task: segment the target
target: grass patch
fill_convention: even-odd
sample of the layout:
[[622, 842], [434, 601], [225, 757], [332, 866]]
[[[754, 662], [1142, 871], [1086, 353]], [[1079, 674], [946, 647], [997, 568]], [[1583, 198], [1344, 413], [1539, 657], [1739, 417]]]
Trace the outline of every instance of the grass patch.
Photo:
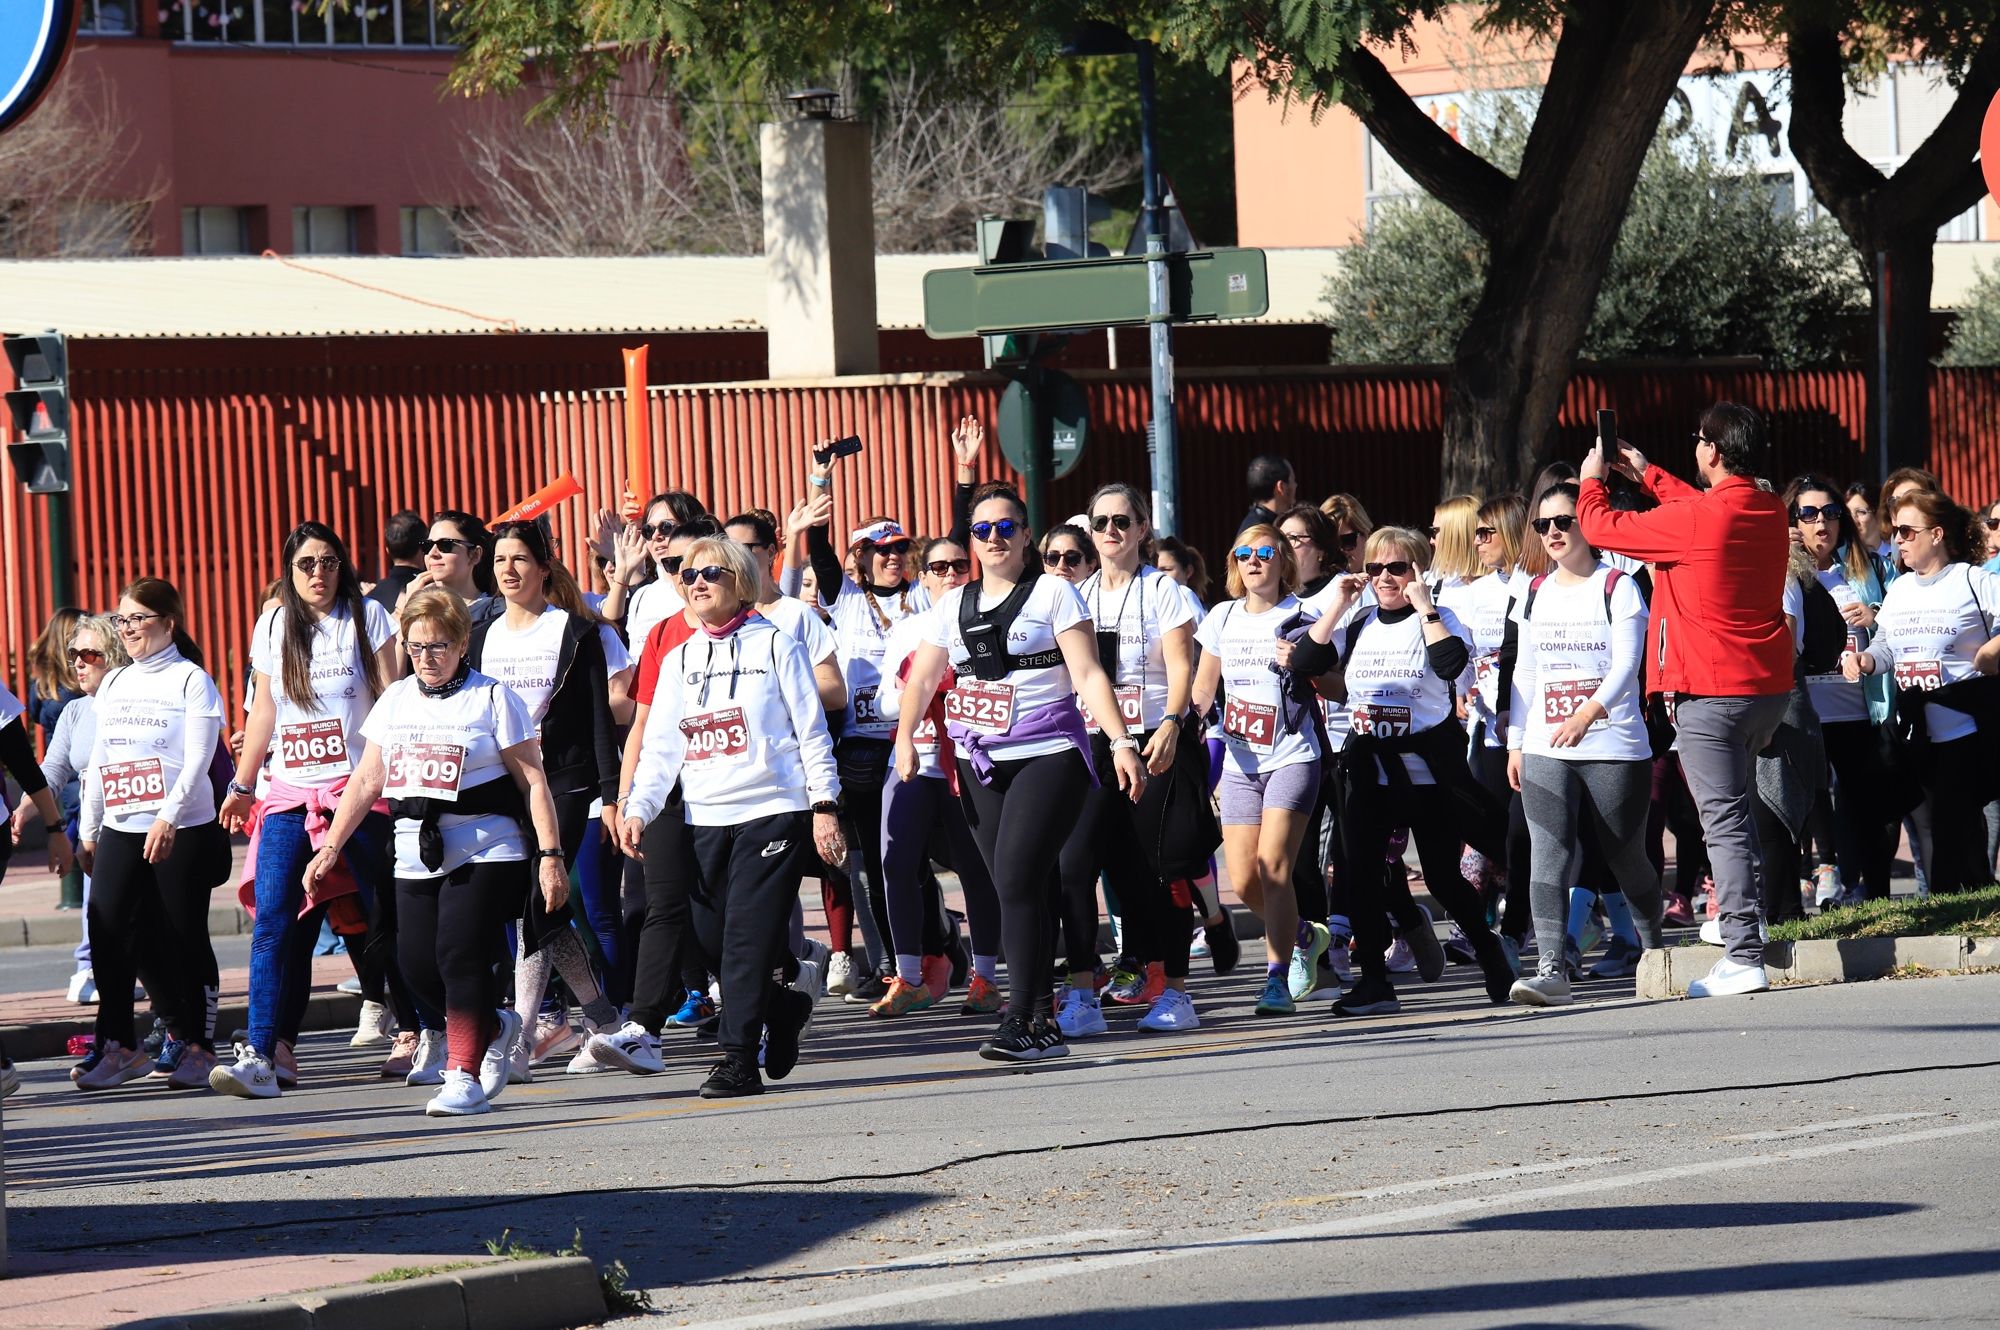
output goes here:
[[[598, 1268], [598, 1277], [608, 1312], [614, 1317], [648, 1314], [656, 1310], [649, 1293], [643, 1289], [628, 1288], [630, 1273], [622, 1261], [615, 1260]], [[583, 1248], [580, 1229], [575, 1230], [569, 1247], [550, 1254], [513, 1239], [510, 1228], [503, 1231], [499, 1239], [486, 1241], [488, 1254], [508, 1260], [526, 1260], [559, 1257], [588, 1256]]]
[[424, 1266], [396, 1267], [370, 1276], [365, 1282], [369, 1284], [387, 1284], [406, 1281], [475, 1267], [483, 1263], [469, 1260], [438, 1265]]
[[2000, 936], [2000, 884], [1994, 884], [1962, 894], [1896, 897], [1830, 910], [1808, 919], [1789, 921], [1770, 927], [1769, 938], [1774, 941], [1832, 940], [1858, 938], [1941, 936]]

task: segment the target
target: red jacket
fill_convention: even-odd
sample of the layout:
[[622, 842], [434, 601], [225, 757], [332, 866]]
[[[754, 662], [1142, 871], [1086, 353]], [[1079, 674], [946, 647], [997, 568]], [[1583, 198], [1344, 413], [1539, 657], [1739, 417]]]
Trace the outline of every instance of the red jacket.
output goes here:
[[1715, 696], [1766, 696], [1790, 692], [1793, 680], [1793, 642], [1781, 609], [1790, 548], [1787, 516], [1781, 501], [1744, 477], [1727, 477], [1706, 492], [1689, 485], [1656, 466], [1648, 466], [1642, 482], [1661, 504], [1647, 513], [1612, 511], [1602, 481], [1583, 481], [1578, 506], [1579, 526], [1590, 545], [1653, 564], [1654, 587], [1648, 636], [1648, 691]]

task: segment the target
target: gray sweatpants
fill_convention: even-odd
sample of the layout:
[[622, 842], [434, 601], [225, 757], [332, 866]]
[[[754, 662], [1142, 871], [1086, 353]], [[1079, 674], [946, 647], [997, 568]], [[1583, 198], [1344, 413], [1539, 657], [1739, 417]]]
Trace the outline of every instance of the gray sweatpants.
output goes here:
[[1523, 755], [1521, 802], [1529, 829], [1531, 850], [1530, 903], [1542, 968], [1559, 966], [1565, 950], [1569, 889], [1577, 883], [1583, 866], [1580, 839], [1583, 818], [1588, 816], [1609, 869], [1631, 908], [1643, 943], [1648, 949], [1662, 946], [1663, 898], [1660, 879], [1648, 856], [1645, 837], [1651, 793], [1651, 763], [1647, 761], [1570, 760], [1539, 754]]
[[1698, 811], [1715, 884], [1717, 911], [1728, 959], [1741, 964], [1762, 965], [1763, 944], [1760, 938], [1762, 857], [1753, 815], [1755, 756], [1767, 746], [1786, 712], [1788, 693], [1764, 697], [1683, 697], [1676, 702], [1675, 717], [1681, 766]]

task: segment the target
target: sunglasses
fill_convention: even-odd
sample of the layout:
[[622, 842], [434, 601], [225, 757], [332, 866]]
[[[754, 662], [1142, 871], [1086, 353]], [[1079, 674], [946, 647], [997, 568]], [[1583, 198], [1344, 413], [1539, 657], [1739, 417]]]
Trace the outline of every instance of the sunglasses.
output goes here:
[[1921, 528], [1904, 525], [1893, 526], [1891, 533], [1896, 541], [1907, 541], [1913, 539], [1918, 533], [1941, 529], [1934, 527], [1925, 527]]
[[93, 665], [102, 665], [107, 657], [104, 652], [96, 649], [87, 649], [69, 648], [66, 653], [68, 661], [72, 664], [85, 663]]
[[1370, 562], [1364, 565], [1364, 570], [1368, 577], [1372, 578], [1380, 576], [1385, 572], [1394, 577], [1408, 576], [1412, 571], [1413, 566], [1409, 561], [1398, 560], [1385, 563]]
[[1551, 528], [1561, 533], [1569, 533], [1576, 521], [1575, 515], [1560, 514], [1549, 517], [1533, 519], [1530, 524], [1533, 530], [1539, 535], [1546, 535]]
[[640, 525], [638, 529], [644, 538], [648, 540], [664, 539], [669, 538], [677, 528], [677, 524], [671, 521], [663, 521], [656, 523], [645, 523]]
[[1102, 533], [1109, 527], [1114, 527], [1121, 532], [1129, 531], [1134, 525], [1134, 518], [1128, 514], [1119, 513], [1095, 517], [1090, 524], [1093, 532]]
[[871, 547], [874, 553], [882, 557], [895, 556], [906, 556], [912, 548], [912, 543], [907, 537], [889, 542], [878, 542], [872, 543]]
[[445, 653], [453, 649], [455, 644], [448, 642], [406, 642], [406, 649], [412, 658], [429, 659], [441, 659]]
[[684, 555], [671, 555], [663, 557], [660, 561], [664, 572], [670, 577], [679, 573], [685, 557]]
[[959, 559], [934, 561], [926, 564], [926, 571], [934, 576], [961, 575], [969, 572], [971, 563], [968, 557]]
[[719, 584], [730, 572], [724, 567], [711, 565], [699, 568], [685, 568], [680, 570], [679, 577], [683, 584], [692, 587], [698, 580], [713, 585]]
[[423, 553], [428, 554], [434, 551], [447, 556], [454, 554], [461, 550], [469, 551], [475, 547], [475, 542], [458, 538], [431, 538], [421, 542], [420, 549]]
[[1338, 546], [1344, 551], [1351, 552], [1358, 546], [1360, 539], [1359, 533], [1351, 531], [1337, 536]]
[[1476, 542], [1481, 543], [1493, 540], [1499, 534], [1496, 528], [1485, 526], [1475, 527], [1474, 535]]
[[1269, 545], [1262, 545], [1255, 547], [1245, 545], [1236, 547], [1232, 552], [1234, 558], [1241, 563], [1253, 558], [1261, 562], [1268, 562], [1274, 558], [1277, 552], [1276, 547]]
[[147, 622], [165, 616], [155, 613], [140, 613], [128, 615], [113, 615], [109, 617], [109, 621], [113, 628], [121, 631], [129, 627], [134, 628], [140, 627]]
[[1434, 543], [1441, 531], [1441, 527], [1437, 526], [1430, 526], [1427, 530], [1430, 538]]
[[1988, 530], [2000, 530], [2000, 517], [1988, 516], [1981, 519], [1984, 527]]
[[338, 556], [327, 555], [315, 558], [311, 557], [302, 557], [294, 561], [293, 567], [300, 574], [310, 576], [317, 572], [333, 573], [338, 571], [341, 566], [341, 561]]
[[1013, 539], [1020, 528], [1019, 524], [1013, 519], [1002, 519], [996, 522], [974, 522], [969, 529], [973, 537], [981, 541], [1007, 542]]
[[1844, 509], [1843, 504], [1829, 503], [1814, 507], [1809, 505], [1795, 507], [1792, 512], [1792, 517], [1795, 522], [1811, 522], [1822, 521], [1830, 523], [1837, 523]]
[[1295, 550], [1305, 545], [1312, 543], [1312, 538], [1309, 534], [1297, 533], [1282, 533], [1288, 544]]
[[1044, 553], [1043, 560], [1046, 567], [1053, 568], [1060, 567], [1075, 569], [1083, 565], [1084, 557], [1081, 552], [1073, 550], [1067, 551], [1056, 551], [1052, 550]]

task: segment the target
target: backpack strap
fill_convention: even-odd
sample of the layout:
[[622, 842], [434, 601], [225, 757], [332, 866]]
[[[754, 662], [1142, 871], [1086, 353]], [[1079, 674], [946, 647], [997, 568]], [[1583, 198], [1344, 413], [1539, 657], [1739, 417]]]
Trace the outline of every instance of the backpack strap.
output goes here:
[[1549, 577], [1548, 572], [1532, 577], [1523, 605], [1521, 620], [1525, 622], [1531, 621], [1533, 605], [1539, 590]]
[[1607, 575], [1603, 586], [1604, 598], [1604, 604], [1607, 624], [1613, 622], [1612, 599], [1618, 579], [1623, 575], [1621, 570], [1615, 567], [1607, 567]]

